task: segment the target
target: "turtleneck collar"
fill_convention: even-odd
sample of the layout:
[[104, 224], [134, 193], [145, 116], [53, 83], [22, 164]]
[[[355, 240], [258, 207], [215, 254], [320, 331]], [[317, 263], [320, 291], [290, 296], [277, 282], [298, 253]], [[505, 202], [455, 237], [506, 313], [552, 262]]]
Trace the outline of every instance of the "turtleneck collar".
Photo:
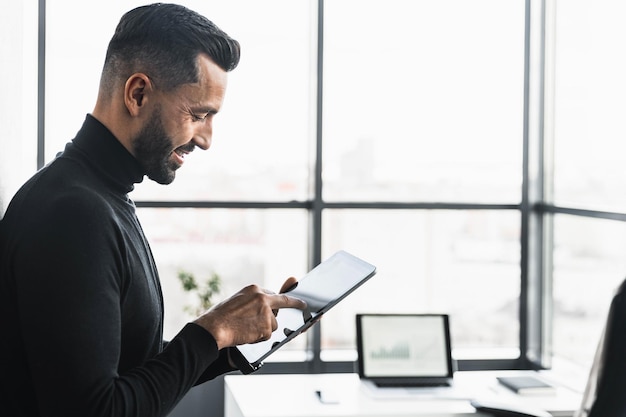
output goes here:
[[128, 151], [111, 132], [108, 128], [88, 113], [83, 125], [76, 136], [65, 150], [69, 151], [73, 145], [81, 152], [85, 154], [96, 169], [109, 179], [118, 190], [125, 193], [131, 192], [134, 188], [134, 184], [142, 182], [145, 172], [140, 164]]

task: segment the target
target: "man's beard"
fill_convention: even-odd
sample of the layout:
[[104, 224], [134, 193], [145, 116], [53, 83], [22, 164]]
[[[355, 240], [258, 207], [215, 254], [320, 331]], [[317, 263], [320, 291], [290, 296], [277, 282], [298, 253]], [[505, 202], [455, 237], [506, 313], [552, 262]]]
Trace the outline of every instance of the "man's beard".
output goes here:
[[134, 156], [140, 163], [144, 169], [147, 176], [154, 181], [161, 184], [170, 184], [175, 178], [175, 170], [180, 167], [175, 162], [171, 160], [172, 146], [172, 141], [165, 131], [161, 118], [161, 112], [158, 107], [154, 112], [150, 119], [133, 141]]

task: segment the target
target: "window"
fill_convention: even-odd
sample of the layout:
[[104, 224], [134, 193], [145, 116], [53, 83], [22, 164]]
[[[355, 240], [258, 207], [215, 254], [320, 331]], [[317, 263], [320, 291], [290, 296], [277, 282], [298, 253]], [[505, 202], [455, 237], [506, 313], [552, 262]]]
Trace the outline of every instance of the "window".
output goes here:
[[[244, 45], [241, 65], [230, 75], [224, 110], [216, 117], [212, 150], [193, 154], [172, 185], [165, 187], [144, 180], [132, 194], [159, 266], [166, 299], [166, 335], [171, 336], [189, 319], [183, 307], [190, 302], [175, 277], [184, 268], [202, 278], [215, 272], [225, 280], [221, 298], [252, 282], [277, 290], [288, 275], [300, 276], [337, 249], [346, 249], [377, 265], [378, 275], [334, 309], [315, 328], [280, 351], [273, 360], [308, 360], [314, 370], [353, 369], [355, 312], [450, 312], [453, 344], [462, 369], [524, 366], [528, 327], [553, 319], [539, 341], [549, 351], [587, 367], [596, 342], [580, 343], [571, 320], [583, 323], [591, 334], [599, 335], [605, 316], [602, 301], [622, 279], [624, 245], [625, 153], [622, 146], [625, 85], [622, 80], [626, 63], [618, 53], [626, 8], [616, 2], [581, 0], [570, 1], [502, 0], [265, 0], [189, 0], [181, 3], [207, 16]], [[95, 103], [100, 73], [109, 37], [123, 12], [144, 2], [115, 0], [87, 4], [78, 0], [60, 0], [49, 3], [46, 15], [46, 100], [45, 160], [50, 161], [74, 135]], [[528, 237], [545, 245], [544, 302], [551, 307], [538, 315], [521, 298], [526, 290], [528, 265], [539, 260], [525, 258]], [[523, 196], [529, 187], [524, 174], [535, 159], [544, 169], [537, 180], [546, 187], [537, 204], [525, 209]], [[537, 19], [549, 35], [544, 57], [529, 53], [529, 29]], [[530, 114], [545, 116], [538, 156], [526, 140]], [[603, 286], [598, 299], [585, 299], [582, 284], [591, 273]], [[537, 82], [545, 96], [529, 90], [529, 68], [544, 65], [547, 76]], [[526, 228], [529, 216], [544, 216], [546, 228]], [[67, 26], [67, 15], [84, 16]], [[314, 355], [301, 355], [308, 348]]]
[[557, 6], [556, 27], [557, 50], [554, 66], [555, 75], [554, 96], [555, 103], [554, 130], [554, 201], [555, 205], [607, 211], [625, 212], [626, 203], [626, 139], [626, 127], [622, 121], [626, 112], [626, 104], [623, 99], [626, 89], [626, 82], [623, 75], [626, 71], [626, 56], [615, 52], [621, 45], [619, 41], [626, 36], [626, 29], [619, 22], [626, 14], [626, 3], [614, 1], [602, 1], [595, 3], [588, 1], [560, 1]]
[[328, 253], [347, 247], [374, 263], [378, 270], [378, 274], [343, 302], [327, 313], [322, 327], [322, 349], [352, 349], [355, 345], [354, 315], [358, 313], [443, 312], [450, 314], [452, 336], [457, 359], [464, 355], [475, 358], [479, 353], [490, 352], [491, 358], [516, 358], [519, 354], [519, 295], [520, 259], [519, 212], [510, 210], [385, 210], [379, 209], [357, 210], [327, 209], [323, 219], [323, 246]]
[[325, 201], [355, 201], [519, 203], [521, 198], [524, 85], [524, 1], [471, 0], [422, 1], [404, 0], [340, 0], [324, 2], [323, 181]]
[[614, 292], [626, 275], [626, 224], [610, 220], [558, 214], [554, 221], [553, 316], [553, 350], [558, 356], [582, 366], [589, 367], [595, 352]]
[[[449, 312], [456, 355], [466, 352], [471, 358], [489, 349], [491, 356], [514, 358], [519, 355], [520, 211], [492, 210], [488, 203], [515, 206], [521, 201], [524, 86], [524, 2], [479, 1], [343, 0], [324, 2], [323, 177], [323, 201], [338, 203], [322, 217], [322, 246], [325, 257], [340, 248], [352, 248], [378, 266], [378, 276], [329, 315], [334, 318], [322, 325], [322, 348], [354, 347], [354, 312], [396, 311]], [[423, 207], [404, 210], [384, 209], [378, 202], [400, 205], [426, 203]], [[361, 202], [368, 210], [341, 209], [342, 202]], [[452, 210], [454, 203], [475, 203], [474, 209]], [[435, 202], [444, 202], [432, 210], [424, 209]]]
[[2, 6], [3, 11], [0, 16], [0, 54], [3, 58], [3, 63], [0, 67], [0, 121], [3, 131], [0, 141], [3, 151], [0, 157], [0, 219], [12, 196], [37, 168], [37, 142], [38, 112], [37, 89], [38, 85], [37, 6], [28, 2], [12, 2]]
[[626, 148], [624, 118], [626, 107], [623, 99], [626, 89], [623, 75], [626, 70], [626, 57], [614, 52], [622, 47], [621, 40], [626, 34], [622, 22], [626, 15], [626, 4], [615, 1], [575, 1], [557, 1], [554, 23], [555, 51], [553, 58], [554, 84], [553, 88], [554, 116], [552, 129], [547, 137], [546, 145], [553, 157], [545, 162], [554, 176], [545, 178], [552, 193], [546, 196], [545, 215], [553, 225], [552, 276], [547, 277], [553, 289], [552, 351], [555, 356], [588, 368], [591, 364], [614, 292], [626, 276], [625, 254], [626, 186]]

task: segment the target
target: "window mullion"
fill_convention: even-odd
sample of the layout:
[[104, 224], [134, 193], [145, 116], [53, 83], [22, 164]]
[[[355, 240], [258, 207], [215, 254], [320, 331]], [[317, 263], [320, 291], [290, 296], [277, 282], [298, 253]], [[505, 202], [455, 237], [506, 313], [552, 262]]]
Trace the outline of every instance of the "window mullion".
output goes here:
[[527, 0], [526, 7], [525, 81], [523, 182], [522, 205], [522, 238], [520, 310], [520, 331], [521, 367], [525, 368], [546, 367], [550, 362], [545, 348], [546, 324], [546, 316], [549, 309], [549, 303], [545, 278], [545, 242], [544, 238], [546, 224], [540, 208], [544, 200], [545, 167], [544, 162], [545, 100], [546, 7], [546, 0]]

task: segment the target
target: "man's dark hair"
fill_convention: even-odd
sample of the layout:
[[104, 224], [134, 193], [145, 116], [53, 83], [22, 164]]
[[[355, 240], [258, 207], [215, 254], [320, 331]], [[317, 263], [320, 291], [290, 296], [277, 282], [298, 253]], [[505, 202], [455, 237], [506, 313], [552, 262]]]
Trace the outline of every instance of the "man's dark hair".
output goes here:
[[232, 71], [240, 61], [240, 44], [205, 17], [183, 6], [172, 4], [157, 3], [132, 9], [122, 17], [108, 46], [102, 78], [102, 87], [110, 91], [118, 77], [126, 79], [135, 72], [142, 72], [149, 76], [159, 88], [169, 91], [185, 83], [194, 83], [198, 81], [197, 57], [203, 52], [225, 71]]

